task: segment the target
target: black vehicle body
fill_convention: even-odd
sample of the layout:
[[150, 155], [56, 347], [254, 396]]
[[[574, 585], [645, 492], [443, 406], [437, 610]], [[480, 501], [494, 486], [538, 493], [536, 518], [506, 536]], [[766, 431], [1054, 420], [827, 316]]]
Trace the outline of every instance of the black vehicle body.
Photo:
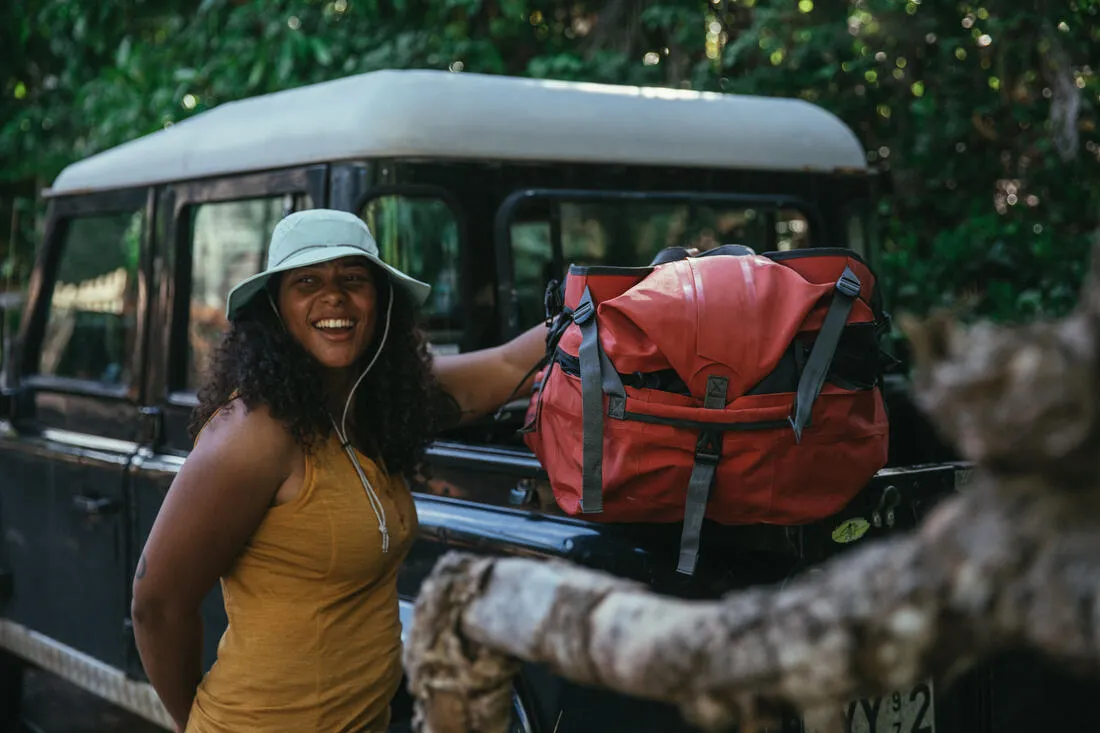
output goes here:
[[[873, 245], [853, 242], [853, 220], [865, 224], [874, 198], [874, 176], [866, 171], [747, 170], [638, 164], [441, 159], [394, 156], [320, 162], [89, 191], [52, 192], [43, 240], [6, 374], [3, 429], [0, 436], [0, 618], [0, 655], [0, 700], [18, 684], [16, 657], [76, 681], [122, 672], [109, 680], [85, 685], [155, 720], [129, 623], [130, 584], [137, 558], [164, 496], [190, 448], [187, 428], [196, 399], [184, 352], [194, 347], [195, 232], [203, 205], [263, 199], [278, 216], [292, 209], [328, 206], [360, 213], [381, 199], [429, 200], [447, 208], [457, 243], [452, 306], [428, 317], [429, 333], [447, 333], [453, 348], [467, 350], [497, 344], [533, 321], [520, 307], [512, 243], [516, 222], [545, 223], [552, 271], [563, 272], [569, 253], [562, 250], [561, 204], [750, 205], [767, 219], [762, 247], [776, 248], [773, 210], [800, 211], [813, 246], [859, 246], [874, 264]], [[890, 462], [844, 513], [814, 525], [790, 528], [706, 526], [699, 570], [689, 578], [674, 572], [679, 527], [599, 524], [563, 516], [546, 497], [545, 473], [515, 435], [524, 405], [443, 435], [429, 450], [429, 468], [415, 495], [422, 532], [399, 576], [399, 590], [406, 613], [435, 561], [446, 550], [567, 560], [645, 582], [661, 593], [708, 599], [750, 585], [779, 583], [851, 547], [915, 526], [936, 502], [962, 488], [968, 470], [938, 442], [908, 400], [902, 369], [885, 383], [892, 428]], [[120, 214], [140, 219], [125, 364], [110, 366], [130, 376], [109, 384], [42, 371], [44, 344], [56, 329], [49, 314], [64, 245], [80, 220]], [[1014, 657], [984, 666], [935, 696], [935, 704], [913, 719], [913, 733], [934, 729], [939, 733], [1014, 733], [1056, 720], [1060, 731], [1086, 730], [1088, 688], [1033, 661]], [[517, 685], [517, 729], [534, 731], [691, 730], [672, 708], [572, 685], [537, 667], [527, 667]], [[216, 589], [204, 604], [206, 664], [213, 662], [224, 616]], [[850, 518], [866, 519], [867, 529], [853, 544], [833, 532]], [[401, 725], [405, 701], [398, 700], [394, 725]], [[802, 730], [796, 718], [784, 730]]]

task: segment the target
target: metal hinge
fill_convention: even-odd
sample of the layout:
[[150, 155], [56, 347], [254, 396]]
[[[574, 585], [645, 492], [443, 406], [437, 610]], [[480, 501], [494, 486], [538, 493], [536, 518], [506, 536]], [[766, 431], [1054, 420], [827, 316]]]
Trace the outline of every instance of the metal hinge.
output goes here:
[[879, 528], [885, 526], [891, 528], [895, 526], [895, 510], [901, 502], [901, 493], [895, 485], [890, 485], [885, 487], [880, 498], [877, 508], [873, 511], [871, 523], [874, 527]]
[[151, 406], [140, 406], [139, 410], [141, 421], [139, 433], [139, 444], [157, 449], [163, 440], [164, 428], [163, 412], [159, 407]]

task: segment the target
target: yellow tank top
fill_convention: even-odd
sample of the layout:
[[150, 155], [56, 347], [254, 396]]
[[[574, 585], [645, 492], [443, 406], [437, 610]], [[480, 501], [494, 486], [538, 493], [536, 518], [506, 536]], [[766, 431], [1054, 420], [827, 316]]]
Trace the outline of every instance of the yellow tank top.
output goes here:
[[378, 522], [361, 482], [337, 438], [332, 436], [307, 459], [302, 489], [294, 499], [270, 509], [229, 573], [220, 580], [229, 623], [218, 645], [218, 658], [197, 689], [186, 733], [193, 733], [385, 731], [389, 723], [389, 704], [400, 683], [402, 673], [396, 573], [417, 532], [415, 506], [407, 484], [399, 477], [388, 477], [374, 462], [358, 452], [362, 467], [382, 503], [390, 533], [390, 550], [383, 555]]

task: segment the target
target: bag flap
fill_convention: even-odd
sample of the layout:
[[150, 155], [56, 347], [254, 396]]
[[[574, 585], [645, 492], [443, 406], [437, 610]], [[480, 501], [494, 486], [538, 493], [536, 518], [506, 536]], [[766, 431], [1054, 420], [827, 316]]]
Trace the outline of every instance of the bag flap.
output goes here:
[[834, 285], [809, 283], [799, 273], [761, 256], [731, 257], [691, 258], [658, 266], [650, 276], [621, 295], [605, 301], [599, 306], [601, 343], [618, 371], [622, 373], [648, 372], [671, 367], [687, 385], [693, 396], [704, 397], [708, 375], [729, 378], [728, 400], [743, 394], [774, 369], [812, 309], [833, 290]]

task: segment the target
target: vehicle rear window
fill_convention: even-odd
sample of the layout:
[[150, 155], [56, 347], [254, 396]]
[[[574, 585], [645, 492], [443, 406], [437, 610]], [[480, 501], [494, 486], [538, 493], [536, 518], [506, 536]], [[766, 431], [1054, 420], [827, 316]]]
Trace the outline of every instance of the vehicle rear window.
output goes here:
[[429, 344], [437, 354], [458, 351], [463, 338], [463, 321], [460, 292], [460, 228], [456, 215], [447, 202], [435, 196], [385, 195], [369, 199], [360, 213], [377, 241], [382, 259], [413, 277], [431, 285], [432, 291], [422, 310]]
[[[538, 201], [519, 209], [511, 225], [511, 241], [515, 282], [522, 328], [533, 326], [544, 316], [544, 293], [549, 280], [563, 278], [565, 268], [572, 264], [594, 266], [646, 266], [664, 248], [674, 246], [707, 250], [726, 244], [743, 244], [758, 252], [791, 250], [812, 246], [810, 227], [804, 214], [793, 208], [769, 208], [740, 205], [714, 205], [698, 203], [640, 202], [567, 202], [553, 203]], [[554, 263], [553, 246], [555, 228], [559, 231], [563, 261], [560, 273]]]

